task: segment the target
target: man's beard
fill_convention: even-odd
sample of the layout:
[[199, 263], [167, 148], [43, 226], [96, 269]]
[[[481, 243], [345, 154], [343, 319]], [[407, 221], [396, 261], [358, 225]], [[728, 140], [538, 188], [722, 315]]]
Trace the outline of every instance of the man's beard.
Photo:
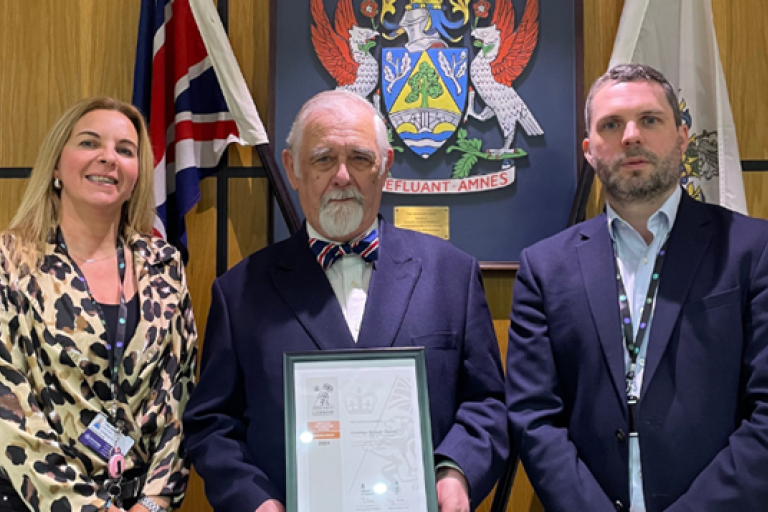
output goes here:
[[[663, 158], [641, 147], [631, 147], [623, 154], [608, 162], [603, 160], [596, 160], [595, 172], [602, 183], [607, 195], [620, 203], [631, 204], [646, 202], [662, 197], [668, 192], [679, 182], [682, 153], [679, 143]], [[642, 176], [639, 171], [628, 176], [620, 170], [622, 161], [634, 157], [641, 157], [649, 162], [653, 169], [647, 177]]]
[[[363, 220], [364, 210], [364, 197], [360, 191], [351, 186], [341, 190], [333, 190], [323, 195], [320, 208], [319, 217], [320, 226], [328, 237], [340, 242], [349, 241], [344, 238], [358, 228]], [[350, 197], [355, 201], [331, 202], [332, 200], [349, 199]]]

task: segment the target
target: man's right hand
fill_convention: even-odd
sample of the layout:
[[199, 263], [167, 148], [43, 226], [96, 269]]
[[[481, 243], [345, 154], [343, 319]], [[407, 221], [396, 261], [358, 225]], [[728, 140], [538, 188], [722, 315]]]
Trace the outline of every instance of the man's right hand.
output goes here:
[[285, 509], [282, 503], [277, 500], [271, 499], [261, 504], [256, 510], [255, 512], [285, 512]]

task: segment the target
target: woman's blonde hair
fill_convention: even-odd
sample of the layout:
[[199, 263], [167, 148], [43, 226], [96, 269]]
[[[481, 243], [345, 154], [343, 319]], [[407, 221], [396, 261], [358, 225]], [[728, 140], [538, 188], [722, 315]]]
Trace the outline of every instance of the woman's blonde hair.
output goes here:
[[132, 105], [109, 97], [86, 98], [73, 105], [55, 122], [42, 143], [20, 206], [7, 229], [15, 238], [15, 251], [20, 261], [31, 266], [37, 262], [44, 252], [47, 241], [60, 222], [61, 208], [60, 191], [53, 187], [54, 172], [63, 149], [76, 123], [89, 112], [97, 110], [117, 111], [130, 120], [138, 135], [138, 157], [139, 169], [137, 183], [128, 201], [123, 205], [121, 222], [122, 236], [126, 239], [137, 233], [142, 234], [151, 233], [155, 215], [153, 188], [153, 176], [154, 158], [145, 122], [140, 112]]

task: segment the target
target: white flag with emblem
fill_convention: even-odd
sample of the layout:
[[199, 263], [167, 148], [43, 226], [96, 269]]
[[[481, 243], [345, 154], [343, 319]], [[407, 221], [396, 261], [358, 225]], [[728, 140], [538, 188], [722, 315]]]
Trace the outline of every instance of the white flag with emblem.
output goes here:
[[711, 0], [626, 0], [612, 54], [610, 67], [624, 63], [638, 63], [652, 66], [662, 72], [677, 90], [682, 115], [690, 130], [690, 143], [684, 158], [681, 182], [692, 197], [746, 214], [747, 210], [736, 134], [714, 28]]

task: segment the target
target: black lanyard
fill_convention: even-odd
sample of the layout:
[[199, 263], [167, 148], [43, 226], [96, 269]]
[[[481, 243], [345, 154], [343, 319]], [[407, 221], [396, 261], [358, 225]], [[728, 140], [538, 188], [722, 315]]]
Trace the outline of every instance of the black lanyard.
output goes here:
[[125, 339], [128, 311], [124, 291], [125, 269], [126, 265], [122, 239], [118, 238], [116, 244], [117, 263], [120, 286], [120, 303], [118, 309], [118, 320], [115, 335], [111, 337], [106, 322], [106, 317], [98, 302], [93, 297], [84, 275], [72, 257], [68, 253], [65, 241], [60, 229], [57, 229], [57, 242], [61, 250], [69, 257], [70, 261], [85, 289], [104, 327], [107, 337], [108, 362], [110, 373], [110, 390], [114, 404], [112, 414], [113, 421], [117, 422], [117, 404], [119, 384], [119, 370], [125, 350]]
[[613, 244], [616, 269], [616, 274], [623, 339], [630, 357], [630, 367], [626, 374], [626, 390], [630, 415], [630, 434], [637, 435], [637, 403], [639, 398], [631, 393], [631, 387], [635, 378], [637, 358], [645, 338], [649, 323], [655, 307], [655, 302], [660, 280], [660, 275], [666, 253], [667, 239], [663, 244], [656, 258], [644, 303], [641, 310], [641, 316], [636, 335], [634, 333], [629, 300], [621, 274], [621, 270], [616, 243]]

